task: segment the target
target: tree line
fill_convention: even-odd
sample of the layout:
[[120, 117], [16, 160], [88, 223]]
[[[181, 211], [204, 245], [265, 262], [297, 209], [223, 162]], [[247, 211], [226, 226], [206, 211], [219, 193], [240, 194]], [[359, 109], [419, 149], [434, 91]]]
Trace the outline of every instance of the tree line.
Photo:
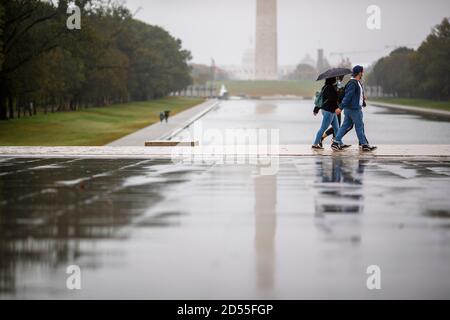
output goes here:
[[448, 101], [450, 101], [450, 23], [447, 17], [441, 23], [434, 28], [431, 33], [422, 43], [417, 50], [410, 49], [405, 47], [399, 48], [391, 52], [389, 56], [380, 59], [374, 64], [366, 82], [370, 85], [381, 86], [385, 93], [394, 94], [406, 98], [419, 98]]
[[[130, 101], [155, 99], [184, 88], [192, 82], [188, 63], [191, 58], [190, 52], [183, 49], [181, 41], [173, 37], [164, 29], [136, 20], [127, 8], [111, 0], [81, 0], [71, 1], [59, 0], [56, 5], [52, 1], [30, 0], [1, 0], [0, 5], [0, 119], [4, 119], [36, 114], [39, 107], [44, 113], [107, 105]], [[81, 30], [70, 30], [66, 25], [72, 3], [80, 8]]]
[[205, 85], [211, 82], [218, 81], [229, 80], [229, 73], [224, 70], [214, 65], [209, 66], [204, 64], [197, 64], [193, 63], [191, 66], [191, 75], [194, 84], [199, 85]]

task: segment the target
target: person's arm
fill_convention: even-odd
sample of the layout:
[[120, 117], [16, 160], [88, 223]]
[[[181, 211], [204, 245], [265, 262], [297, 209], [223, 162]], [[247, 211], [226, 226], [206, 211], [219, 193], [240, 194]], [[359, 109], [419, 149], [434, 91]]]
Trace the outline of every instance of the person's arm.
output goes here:
[[315, 106], [313, 110], [313, 114], [316, 115], [319, 113], [320, 109], [320, 107]]
[[342, 101], [344, 97], [345, 93], [345, 92], [344, 88], [339, 89], [337, 90], [338, 98], [338, 103], [340, 104]]

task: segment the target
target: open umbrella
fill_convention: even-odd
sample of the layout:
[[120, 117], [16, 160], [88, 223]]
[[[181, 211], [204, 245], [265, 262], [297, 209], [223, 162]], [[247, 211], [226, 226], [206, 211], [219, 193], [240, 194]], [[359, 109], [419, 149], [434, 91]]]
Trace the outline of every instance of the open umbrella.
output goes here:
[[316, 81], [319, 81], [324, 79], [342, 76], [349, 74], [353, 73], [352, 72], [350, 69], [346, 68], [333, 68], [326, 71], [319, 75]]

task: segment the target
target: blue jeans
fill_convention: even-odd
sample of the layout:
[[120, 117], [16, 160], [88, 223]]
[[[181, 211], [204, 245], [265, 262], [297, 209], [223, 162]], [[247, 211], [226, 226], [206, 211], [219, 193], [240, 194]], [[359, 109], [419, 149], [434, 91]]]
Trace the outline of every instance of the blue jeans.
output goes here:
[[345, 117], [344, 121], [337, 134], [335, 138], [335, 142], [339, 144], [343, 144], [342, 139], [345, 134], [350, 127], [354, 124], [360, 146], [361, 145], [369, 144], [365, 136], [364, 127], [363, 117], [363, 113], [361, 108], [357, 109], [345, 109]]
[[322, 110], [323, 117], [321, 126], [317, 134], [315, 139], [314, 144], [319, 144], [324, 133], [328, 128], [331, 125], [333, 128], [334, 132], [338, 132], [339, 128], [339, 126], [338, 119], [336, 114], [328, 111]]

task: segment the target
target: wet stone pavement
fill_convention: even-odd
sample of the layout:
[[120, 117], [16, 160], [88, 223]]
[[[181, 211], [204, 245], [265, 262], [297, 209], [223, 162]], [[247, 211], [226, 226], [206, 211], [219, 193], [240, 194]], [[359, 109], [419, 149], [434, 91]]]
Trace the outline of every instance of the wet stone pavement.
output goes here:
[[[450, 298], [450, 158], [360, 158], [338, 157], [282, 157], [276, 175], [260, 175], [259, 165], [250, 164], [235, 165], [173, 162], [169, 160], [53, 159], [0, 159], [0, 299], [43, 298], [80, 299], [85, 298], [216, 299], [391, 298]], [[77, 264], [82, 270], [82, 289], [73, 291], [66, 288], [66, 267]], [[366, 268], [377, 264], [381, 269], [382, 290], [368, 290]]]

